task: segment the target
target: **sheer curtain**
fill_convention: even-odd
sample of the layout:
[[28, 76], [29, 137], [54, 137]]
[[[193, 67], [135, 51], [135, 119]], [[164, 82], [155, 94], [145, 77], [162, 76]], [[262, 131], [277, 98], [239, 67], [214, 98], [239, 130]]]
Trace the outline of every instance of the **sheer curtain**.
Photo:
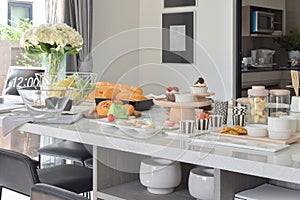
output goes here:
[[93, 0], [65, 0], [65, 22], [74, 28], [83, 36], [84, 42], [83, 50], [79, 54], [68, 59], [69, 67], [73, 68], [74, 71], [91, 72], [93, 68], [93, 60], [91, 55], [92, 47], [92, 33], [93, 29], [92, 25], [93, 21]]
[[47, 18], [47, 23], [52, 24], [58, 23], [62, 23], [66, 20], [64, 20], [65, 16], [65, 0], [46, 0], [46, 9], [47, 13], [46, 20]]
[[82, 36], [84, 40], [84, 45], [82, 51], [77, 55], [67, 55], [67, 71], [74, 71], [91, 72], [93, 68], [93, 60], [90, 54], [92, 50], [92, 30], [93, 32], [92, 26], [93, 20], [92, 22], [93, 16], [93, 0], [46, 0], [47, 9], [47, 22], [52, 24], [55, 23], [66, 23], [78, 31]]

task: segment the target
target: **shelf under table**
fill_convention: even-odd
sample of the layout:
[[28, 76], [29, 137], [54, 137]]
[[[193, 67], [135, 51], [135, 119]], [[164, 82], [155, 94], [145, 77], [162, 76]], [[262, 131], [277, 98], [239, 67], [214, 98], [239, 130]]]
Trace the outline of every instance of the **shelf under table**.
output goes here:
[[110, 195], [115, 197], [119, 197], [120, 199], [137, 200], [142, 200], [140, 199], [147, 200], [192, 200], [196, 199], [189, 195], [189, 193], [187, 189], [177, 189], [172, 193], [164, 195], [158, 195], [150, 193], [147, 190], [143, 185], [142, 186], [138, 180], [136, 181], [135, 181], [115, 186], [101, 190], [97, 194], [102, 193]]

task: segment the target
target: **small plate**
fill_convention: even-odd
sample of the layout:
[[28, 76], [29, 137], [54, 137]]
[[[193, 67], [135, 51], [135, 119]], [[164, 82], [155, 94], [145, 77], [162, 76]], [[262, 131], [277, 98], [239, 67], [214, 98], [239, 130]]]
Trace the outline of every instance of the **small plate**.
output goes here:
[[210, 131], [209, 130], [199, 131], [197, 131], [193, 133], [188, 134], [180, 133], [180, 130], [176, 130], [172, 131], [166, 131], [165, 133], [168, 135], [175, 136], [173, 135], [180, 137], [193, 137], [201, 135], [206, 134]]
[[163, 130], [174, 130], [179, 129], [179, 124], [175, 124], [175, 125], [171, 127], [165, 126], [161, 129]]
[[[91, 122], [95, 122], [96, 123], [101, 124], [101, 126], [108, 128], [108, 127], [112, 127], [117, 128], [124, 132], [125, 133], [134, 134], [152, 135], [161, 131], [161, 128], [140, 128], [128, 125], [118, 124], [114, 122], [108, 122], [107, 118], [103, 118], [101, 119], [90, 119]], [[128, 121], [126, 120], [119, 120], [122, 121]]]

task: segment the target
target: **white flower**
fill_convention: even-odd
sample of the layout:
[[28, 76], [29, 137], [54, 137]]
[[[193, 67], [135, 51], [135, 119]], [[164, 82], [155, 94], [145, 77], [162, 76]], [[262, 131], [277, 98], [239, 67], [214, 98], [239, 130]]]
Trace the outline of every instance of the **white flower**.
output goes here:
[[21, 46], [22, 46], [30, 53], [51, 53], [55, 48], [55, 51], [59, 51], [67, 54], [69, 53], [78, 53], [82, 48], [83, 43], [83, 39], [81, 35], [74, 29], [66, 24], [56, 24], [52, 25], [48, 24], [41, 24], [41, 25], [33, 27], [29, 30], [24, 33], [20, 41]]

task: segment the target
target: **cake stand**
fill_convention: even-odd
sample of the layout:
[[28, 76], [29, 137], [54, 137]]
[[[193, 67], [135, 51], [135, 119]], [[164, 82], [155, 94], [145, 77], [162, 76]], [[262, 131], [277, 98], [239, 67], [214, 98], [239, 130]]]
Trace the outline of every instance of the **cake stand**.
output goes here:
[[165, 99], [155, 99], [153, 100], [154, 104], [165, 107], [169, 107], [170, 109], [170, 120], [176, 122], [174, 123], [179, 123], [180, 120], [194, 120], [195, 118], [195, 108], [203, 107], [211, 105], [212, 101], [211, 100], [207, 100], [199, 102], [172, 102], [168, 101]]

